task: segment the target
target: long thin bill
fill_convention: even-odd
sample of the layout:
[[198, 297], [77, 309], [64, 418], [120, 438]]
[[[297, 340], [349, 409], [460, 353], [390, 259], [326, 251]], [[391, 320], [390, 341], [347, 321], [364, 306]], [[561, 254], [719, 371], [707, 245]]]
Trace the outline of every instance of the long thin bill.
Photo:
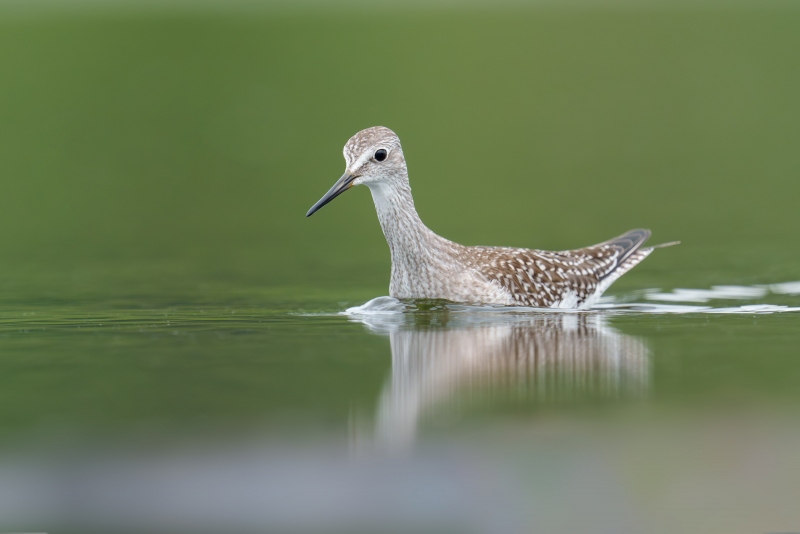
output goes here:
[[306, 217], [310, 216], [339, 195], [351, 187], [352, 183], [355, 178], [355, 176], [345, 173], [323, 197], [315, 204], [311, 208], [307, 213]]

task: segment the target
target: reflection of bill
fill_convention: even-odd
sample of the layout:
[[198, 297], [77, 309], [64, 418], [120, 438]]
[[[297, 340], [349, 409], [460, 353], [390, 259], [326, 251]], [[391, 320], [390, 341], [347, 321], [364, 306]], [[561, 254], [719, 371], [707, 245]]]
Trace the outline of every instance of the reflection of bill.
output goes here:
[[588, 397], [596, 398], [639, 397], [646, 392], [649, 382], [649, 356], [647, 346], [640, 339], [621, 333], [606, 325], [603, 317], [595, 314], [515, 314], [484, 312], [441, 313], [421, 316], [414, 314], [353, 315], [353, 319], [362, 322], [373, 331], [389, 335], [392, 355], [392, 370], [390, 379], [384, 388], [377, 412], [377, 438], [386, 445], [400, 447], [413, 441], [420, 419], [437, 407], [461, 401], [478, 402], [482, 399], [501, 397], [539, 402], [555, 402]]

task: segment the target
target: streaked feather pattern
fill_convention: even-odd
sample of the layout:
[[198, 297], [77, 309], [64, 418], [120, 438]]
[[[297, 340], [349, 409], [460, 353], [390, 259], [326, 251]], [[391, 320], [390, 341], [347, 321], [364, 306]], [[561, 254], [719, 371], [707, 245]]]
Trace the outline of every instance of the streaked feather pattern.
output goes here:
[[543, 307], [582, 307], [599, 292], [607, 289], [608, 285], [641, 261], [651, 252], [653, 248], [639, 249], [650, 235], [650, 230], [636, 229], [603, 243], [580, 249], [554, 252], [519, 248], [495, 247], [465, 247], [465, 253], [462, 259], [469, 267], [478, 271], [490, 281], [495, 281], [508, 291], [516, 305]]

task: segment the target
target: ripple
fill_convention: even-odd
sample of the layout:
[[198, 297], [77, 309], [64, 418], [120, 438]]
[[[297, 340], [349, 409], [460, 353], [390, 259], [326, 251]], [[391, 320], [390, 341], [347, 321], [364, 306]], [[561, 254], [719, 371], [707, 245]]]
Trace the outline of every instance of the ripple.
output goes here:
[[649, 300], [673, 302], [693, 302], [704, 303], [716, 299], [745, 299], [765, 297], [769, 292], [764, 286], [753, 286], [755, 287], [743, 286], [720, 285], [714, 286], [710, 289], [688, 289], [678, 288], [669, 293], [657, 292], [648, 292], [645, 297]]
[[347, 308], [339, 314], [353, 317], [402, 315], [411, 312], [442, 310], [459, 313], [469, 312], [499, 314], [552, 313], [587, 313], [604, 311], [673, 314], [701, 313], [706, 314], [768, 314], [794, 312], [800, 311], [800, 303], [794, 305], [767, 303], [743, 303], [737, 306], [718, 307], [702, 305], [716, 300], [738, 300], [742, 301], [765, 298], [770, 295], [791, 296], [800, 295], [800, 281], [773, 284], [744, 286], [738, 285], [715, 285], [708, 289], [678, 288], [667, 291], [655, 288], [642, 291], [638, 295], [642, 295], [647, 302], [631, 301], [631, 295], [604, 296], [592, 309], [565, 309], [477, 305], [467, 305], [441, 301], [431, 304], [431, 301], [403, 301], [387, 296], [377, 297], [359, 306]]

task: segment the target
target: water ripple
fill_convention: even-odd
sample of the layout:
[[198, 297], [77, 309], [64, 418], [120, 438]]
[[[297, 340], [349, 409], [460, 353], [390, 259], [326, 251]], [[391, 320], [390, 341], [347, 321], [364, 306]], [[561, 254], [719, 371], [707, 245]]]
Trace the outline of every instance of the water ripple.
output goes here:
[[445, 301], [403, 301], [387, 296], [378, 297], [358, 306], [346, 309], [340, 314], [352, 317], [375, 316], [391, 316], [410, 312], [444, 310], [451, 312], [479, 312], [496, 314], [517, 314], [529, 312], [543, 313], [586, 313], [602, 311], [672, 314], [700, 313], [707, 314], [768, 314], [800, 311], [800, 301], [796, 305], [767, 303], [743, 303], [737, 306], [718, 307], [698, 304], [705, 304], [717, 300], [735, 300], [743, 301], [765, 298], [771, 295], [788, 296], [800, 296], [800, 281], [773, 284], [745, 286], [733, 285], [716, 285], [708, 289], [675, 288], [670, 291], [663, 291], [659, 289], [648, 289], [639, 293], [647, 302], [631, 301], [631, 295], [605, 296], [590, 310], [492, 306], [474, 306], [450, 303]]

